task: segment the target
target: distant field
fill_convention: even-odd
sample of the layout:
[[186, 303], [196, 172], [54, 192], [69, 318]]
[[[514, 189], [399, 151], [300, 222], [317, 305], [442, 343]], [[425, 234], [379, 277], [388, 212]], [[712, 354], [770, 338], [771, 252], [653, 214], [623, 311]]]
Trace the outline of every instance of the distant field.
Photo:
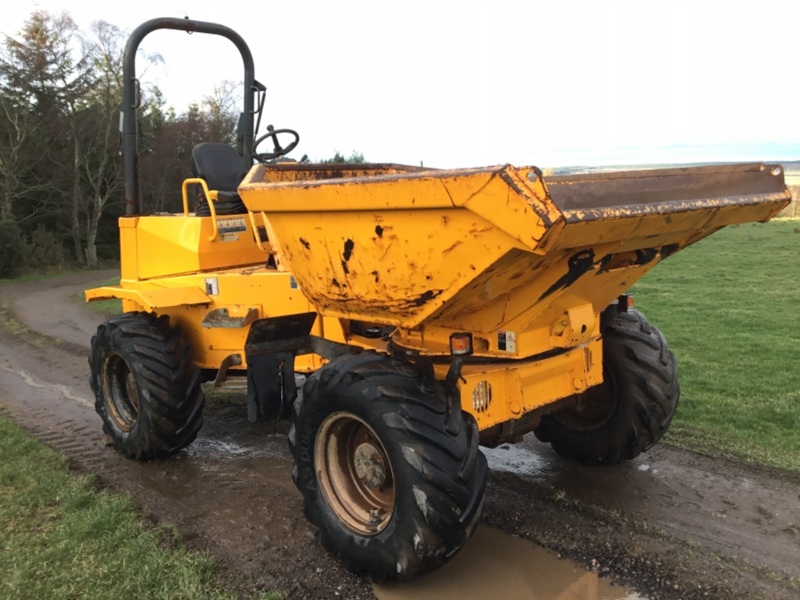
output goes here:
[[800, 472], [800, 297], [800, 220], [782, 220], [764, 224], [749, 224], [727, 228], [661, 263], [634, 287], [636, 304], [664, 333], [678, 361], [682, 395], [677, 414], [667, 438], [668, 442]]

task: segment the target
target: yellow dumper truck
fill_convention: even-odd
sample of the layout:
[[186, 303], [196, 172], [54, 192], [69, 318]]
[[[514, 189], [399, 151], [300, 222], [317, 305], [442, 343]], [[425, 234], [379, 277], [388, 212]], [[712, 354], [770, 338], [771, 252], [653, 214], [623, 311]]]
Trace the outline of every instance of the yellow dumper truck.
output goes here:
[[[256, 140], [265, 89], [254, 77], [252, 55], [239, 35], [222, 25], [165, 17], [146, 22], [133, 32], [126, 48], [123, 125], [127, 212], [119, 221], [122, 277], [119, 286], [87, 290], [86, 299], [122, 298], [124, 313], [103, 323], [91, 341], [91, 382], [104, 429], [121, 453], [140, 460], [166, 457], [193, 442], [202, 423], [202, 380], [221, 385], [236, 376], [246, 377], [249, 419], [289, 418], [294, 481], [303, 495], [306, 516], [319, 530], [322, 543], [351, 569], [378, 579], [408, 578], [442, 565], [465, 544], [481, 516], [488, 466], [478, 446], [514, 442], [530, 431], [561, 455], [587, 463], [611, 464], [636, 457], [657, 442], [668, 428], [680, 397], [676, 363], [662, 334], [634, 309], [626, 290], [664, 258], [730, 224], [768, 220], [790, 202], [780, 165], [748, 164], [547, 177], [536, 167], [499, 166], [452, 170], [434, 170], [392, 164], [314, 165], [279, 160], [300, 141], [295, 131], [269, 128]], [[221, 35], [236, 44], [244, 61], [244, 109], [239, 123], [240, 149], [213, 142], [201, 144], [192, 152], [197, 176], [184, 182], [182, 214], [142, 215], [137, 179], [135, 54], [142, 37], [161, 28]], [[311, 373], [298, 395], [294, 373]], [[201, 190], [194, 209], [192, 189]]]

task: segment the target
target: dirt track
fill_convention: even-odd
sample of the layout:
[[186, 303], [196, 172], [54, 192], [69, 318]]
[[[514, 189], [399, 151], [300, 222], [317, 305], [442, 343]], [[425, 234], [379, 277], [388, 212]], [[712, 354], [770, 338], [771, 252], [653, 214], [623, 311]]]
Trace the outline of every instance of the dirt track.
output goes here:
[[[174, 522], [189, 546], [209, 550], [225, 568], [223, 578], [246, 593], [265, 588], [285, 590], [290, 598], [374, 598], [371, 584], [348, 573], [322, 549], [302, 514], [300, 496], [290, 481], [291, 464], [285, 438], [286, 425], [248, 424], [242, 398], [229, 396], [210, 401], [201, 437], [187, 450], [169, 460], [141, 464], [123, 459], [104, 443], [88, 384], [87, 347], [100, 318], [72, 299], [73, 294], [110, 274], [89, 273], [60, 280], [39, 282], [0, 289], [0, 411], [11, 415], [48, 443], [68, 454], [77, 469], [95, 473], [103, 486], [130, 494], [153, 520]], [[483, 523], [538, 543], [650, 598], [798, 598], [800, 589], [800, 480], [777, 473], [761, 472], [661, 445], [633, 462], [613, 468], [587, 468], [557, 458], [544, 446], [528, 437], [522, 445], [486, 451], [492, 468]], [[409, 597], [446, 579], [461, 582], [460, 591], [440, 591], [438, 597], [477, 597], [464, 594], [470, 577], [485, 581], [492, 573], [457, 563], [444, 577], [424, 579], [407, 588]], [[518, 592], [518, 597], [607, 598], [596, 591], [545, 594], [544, 589], [557, 589], [543, 581], [540, 594]], [[468, 549], [478, 558], [465, 559], [490, 564], [488, 554], [481, 558], [480, 537]], [[514, 597], [505, 578], [497, 578], [497, 591], [507, 598]], [[388, 589], [378, 588], [380, 597], [388, 597]]]

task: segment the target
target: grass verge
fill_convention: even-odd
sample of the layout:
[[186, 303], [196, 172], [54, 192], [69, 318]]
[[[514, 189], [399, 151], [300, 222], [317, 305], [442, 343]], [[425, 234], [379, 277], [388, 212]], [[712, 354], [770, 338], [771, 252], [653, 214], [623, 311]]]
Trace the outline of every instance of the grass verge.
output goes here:
[[634, 286], [637, 306], [663, 331], [677, 359], [682, 390], [681, 403], [666, 440], [675, 444], [800, 473], [800, 343], [800, 220], [783, 220], [762, 224], [731, 226], [666, 260]]
[[[232, 599], [237, 597], [235, 592], [218, 589], [214, 583], [214, 564], [205, 554], [186, 550], [172, 529], [165, 527], [146, 527], [134, 510], [129, 498], [95, 490], [90, 477], [73, 475], [69, 471], [64, 457], [37, 441], [12, 422], [0, 418], [0, 574], [0, 597], [20, 599], [64, 598], [211, 599]], [[258, 597], [264, 600], [279, 600], [280, 594], [265, 593]]]
[[13, 285], [24, 283], [48, 279], [52, 279], [65, 276], [74, 271], [58, 269], [41, 273], [28, 273], [11, 278], [0, 278], [0, 287], [15, 284]]

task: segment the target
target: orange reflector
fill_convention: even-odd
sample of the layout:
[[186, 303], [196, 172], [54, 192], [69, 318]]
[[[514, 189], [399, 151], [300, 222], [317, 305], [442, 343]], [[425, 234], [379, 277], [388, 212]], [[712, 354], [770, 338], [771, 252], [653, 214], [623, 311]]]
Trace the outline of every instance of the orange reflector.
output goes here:
[[634, 298], [632, 295], [624, 294], [619, 296], [618, 301], [618, 308], [624, 312], [634, 307]]
[[467, 355], [472, 354], [472, 333], [453, 333], [450, 337], [450, 351], [452, 355]]

